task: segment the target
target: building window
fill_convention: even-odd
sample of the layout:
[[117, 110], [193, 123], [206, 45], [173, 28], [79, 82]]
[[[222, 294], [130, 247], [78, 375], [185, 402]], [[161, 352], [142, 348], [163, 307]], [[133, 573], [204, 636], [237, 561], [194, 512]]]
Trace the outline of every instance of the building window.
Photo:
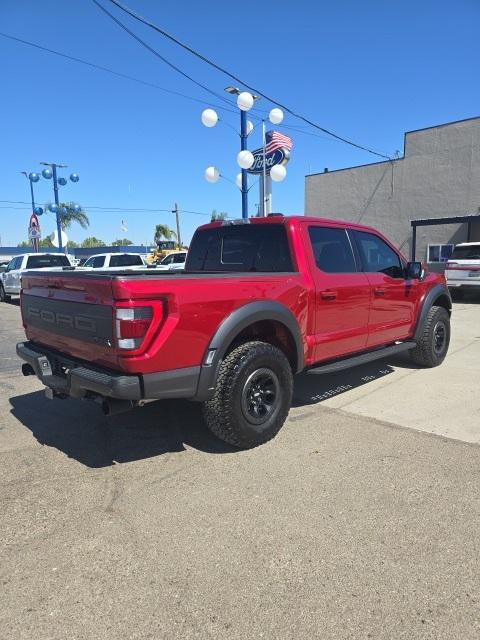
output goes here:
[[447, 262], [450, 258], [453, 252], [454, 248], [454, 244], [429, 244], [427, 251], [427, 259], [428, 263], [442, 263]]

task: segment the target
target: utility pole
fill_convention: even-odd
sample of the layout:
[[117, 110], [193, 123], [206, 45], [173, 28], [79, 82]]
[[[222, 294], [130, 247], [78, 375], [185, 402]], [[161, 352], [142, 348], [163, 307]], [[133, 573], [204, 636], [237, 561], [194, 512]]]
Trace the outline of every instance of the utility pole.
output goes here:
[[171, 213], [175, 213], [176, 219], [177, 240], [177, 243], [178, 249], [182, 249], [181, 240], [180, 230], [179, 211], [178, 205], [179, 204], [175, 203], [175, 209], [171, 211], [173, 212]]

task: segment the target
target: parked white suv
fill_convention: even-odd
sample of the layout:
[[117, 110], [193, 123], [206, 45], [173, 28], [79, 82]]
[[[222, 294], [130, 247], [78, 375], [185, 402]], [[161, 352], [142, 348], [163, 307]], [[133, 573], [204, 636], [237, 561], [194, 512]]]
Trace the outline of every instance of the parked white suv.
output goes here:
[[29, 270], [48, 269], [53, 269], [72, 266], [69, 257], [63, 253], [28, 253], [13, 257], [8, 264], [4, 272], [0, 273], [0, 301], [4, 302], [9, 300], [11, 295], [19, 295], [21, 287], [21, 277], [24, 272]]
[[452, 255], [446, 265], [445, 275], [452, 298], [457, 299], [461, 298], [465, 290], [475, 290], [480, 291], [480, 242], [469, 242], [456, 245]]
[[147, 267], [145, 260], [141, 254], [133, 253], [102, 253], [90, 256], [81, 267], [77, 267], [76, 270], [117, 270], [130, 268], [139, 269], [137, 268], [143, 269]]

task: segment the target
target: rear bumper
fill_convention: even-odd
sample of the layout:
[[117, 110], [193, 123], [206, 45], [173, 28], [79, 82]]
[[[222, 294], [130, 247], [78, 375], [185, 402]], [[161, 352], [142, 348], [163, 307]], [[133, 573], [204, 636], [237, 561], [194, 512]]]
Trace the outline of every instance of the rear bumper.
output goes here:
[[447, 282], [448, 287], [452, 289], [463, 287], [470, 289], [480, 289], [480, 279], [468, 279], [449, 279]]
[[124, 375], [98, 368], [94, 368], [30, 342], [16, 344], [17, 355], [31, 367], [30, 373], [35, 374], [43, 384], [51, 389], [57, 394], [74, 397], [100, 397], [134, 401], [154, 399], [181, 398], [193, 399], [196, 395], [200, 374], [200, 366], [142, 375]]

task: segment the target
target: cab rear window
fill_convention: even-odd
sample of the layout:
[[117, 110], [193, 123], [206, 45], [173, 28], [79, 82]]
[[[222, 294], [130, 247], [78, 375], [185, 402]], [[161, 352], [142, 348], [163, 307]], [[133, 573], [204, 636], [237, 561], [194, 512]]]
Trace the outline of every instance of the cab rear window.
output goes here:
[[28, 269], [36, 269], [56, 267], [70, 266], [70, 263], [67, 257], [63, 255], [45, 255], [39, 254], [37, 255], [28, 257], [26, 267]]
[[475, 245], [465, 246], [456, 246], [450, 259], [457, 259], [472, 260], [476, 259], [480, 260], [480, 243]]
[[247, 224], [216, 227], [197, 231], [193, 239], [186, 259], [186, 271], [245, 272], [290, 272], [294, 271], [290, 249], [284, 225], [264, 224]]
[[143, 265], [142, 259], [140, 255], [127, 255], [129, 254], [124, 255], [112, 255], [110, 259], [110, 267], [121, 267], [136, 266]]

